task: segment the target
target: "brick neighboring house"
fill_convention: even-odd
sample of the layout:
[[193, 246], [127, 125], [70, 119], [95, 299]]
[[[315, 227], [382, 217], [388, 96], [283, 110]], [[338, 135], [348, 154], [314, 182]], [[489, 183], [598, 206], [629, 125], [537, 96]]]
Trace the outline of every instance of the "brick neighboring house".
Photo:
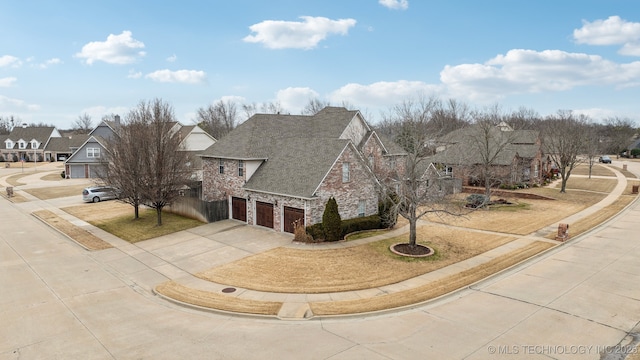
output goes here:
[[[493, 150], [491, 165], [492, 177], [502, 183], [514, 185], [524, 183], [530, 185], [543, 183], [544, 175], [550, 171], [550, 164], [547, 158], [543, 154], [539, 132], [534, 130], [514, 130], [504, 123], [500, 123], [488, 134], [489, 144], [494, 149], [500, 148], [499, 143], [504, 141], [506, 145], [499, 150]], [[439, 146], [436, 154], [429, 159], [443, 175], [461, 179], [463, 185], [482, 185], [483, 181], [480, 169], [484, 163], [483, 154], [478, 149], [477, 130], [471, 126], [450, 132], [439, 140]]]
[[24, 124], [21, 126], [17, 126], [12, 129], [9, 135], [3, 136], [3, 141], [0, 153], [4, 161], [10, 162], [23, 160], [33, 162], [50, 161], [50, 158], [45, 157], [45, 148], [47, 143], [53, 138], [60, 138], [61, 136], [56, 127], [50, 127], [28, 126]]
[[[119, 127], [121, 126], [120, 118], [117, 114], [114, 120], [103, 120], [90, 132], [87, 139], [65, 162], [65, 170], [68, 178], [93, 178], [97, 177], [102, 165], [103, 158], [105, 150], [108, 144], [108, 140], [117, 133]], [[194, 154], [198, 154], [210, 146], [217, 140], [196, 125], [185, 126], [175, 121], [170, 131], [179, 132], [185, 150]], [[194, 170], [193, 178], [194, 182], [200, 182], [202, 179], [202, 165], [199, 158], [195, 156], [192, 166]], [[193, 185], [199, 188], [199, 185]]]
[[377, 183], [373, 170], [397, 171], [396, 166], [401, 164], [396, 158], [403, 155], [396, 145], [383, 141], [369, 126], [359, 111], [352, 111], [338, 107], [327, 107], [314, 115], [255, 114], [203, 153], [203, 200], [210, 201], [227, 200], [229, 204], [229, 217], [255, 225], [271, 228], [277, 231], [293, 232], [293, 222], [301, 220], [305, 226], [321, 222], [326, 202], [331, 197], [336, 198], [342, 219], [346, 219], [376, 214], [378, 206]]

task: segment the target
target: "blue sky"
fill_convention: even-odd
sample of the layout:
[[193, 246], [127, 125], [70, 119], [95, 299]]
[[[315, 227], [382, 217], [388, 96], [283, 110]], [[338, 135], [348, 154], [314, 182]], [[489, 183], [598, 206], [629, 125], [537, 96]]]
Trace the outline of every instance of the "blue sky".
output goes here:
[[173, 105], [178, 121], [190, 125], [198, 108], [225, 98], [241, 103], [279, 102], [286, 111], [296, 115], [312, 96], [339, 106], [343, 101], [361, 110], [373, 123], [394, 104], [423, 95], [455, 99], [480, 109], [498, 104], [505, 112], [525, 107], [546, 115], [561, 109], [584, 113], [596, 120], [614, 116], [626, 117], [640, 123], [640, 2], [633, 0], [539, 0], [535, 1], [501, 0], [323, 0], [145, 1], [20, 1], [0, 0], [0, 116], [14, 115], [26, 122], [45, 122], [67, 129], [80, 114], [88, 113], [96, 124], [103, 115], [114, 113], [124, 115], [142, 100], [161, 98]]

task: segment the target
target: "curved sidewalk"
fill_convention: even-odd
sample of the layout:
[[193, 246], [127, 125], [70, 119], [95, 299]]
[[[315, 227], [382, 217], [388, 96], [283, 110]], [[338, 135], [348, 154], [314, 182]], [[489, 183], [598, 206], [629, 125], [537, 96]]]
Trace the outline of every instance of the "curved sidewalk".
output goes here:
[[[60, 210], [49, 202], [31, 199], [32, 201], [21, 206], [26, 210], [36, 208], [46, 208], [112, 244], [115, 248], [91, 255], [100, 261], [118, 264], [117, 270], [121, 276], [145, 291], [153, 291], [157, 285], [171, 280], [188, 289], [218, 297], [223, 296], [231, 300], [281, 304], [276, 317], [283, 319], [304, 319], [318, 316], [310, 311], [310, 303], [329, 302], [362, 301], [383, 295], [400, 294], [406, 291], [426, 286], [445, 279], [453, 274], [471, 271], [476, 267], [490, 262], [502, 256], [523, 250], [535, 243], [542, 242], [557, 245], [561, 243], [543, 238], [541, 235], [552, 233], [557, 229], [557, 223], [528, 235], [520, 236], [508, 234], [518, 239], [472, 258], [417, 277], [394, 284], [364, 290], [317, 294], [298, 294], [263, 292], [239, 288], [234, 288], [232, 293], [225, 292], [229, 285], [210, 282], [194, 276], [205, 263], [210, 267], [233, 261], [252, 254], [240, 245], [227, 243], [227, 247], [214, 249], [202, 248], [181, 249], [173, 248], [171, 250], [186, 252], [178, 261], [168, 261], [154, 251], [154, 244], [162, 243], [166, 245], [187, 238], [201, 246], [210, 246], [211, 240], [205, 237], [215, 233], [223, 233], [238, 226], [234, 221], [227, 221], [205, 225], [201, 229], [184, 231], [145, 243], [131, 244], [99, 229]], [[365, 239], [321, 245], [291, 243], [290, 235], [268, 233], [274, 245], [311, 249], [315, 248], [322, 249], [354, 246], [395, 236], [405, 232], [405, 227], [383, 234]], [[560, 221], [571, 224], [611, 204], [623, 193], [627, 186], [627, 179], [613, 167], [618, 183], [614, 190], [601, 201], [593, 206]], [[200, 256], [197, 251], [216, 253], [217, 258]], [[397, 311], [403, 307], [395, 307], [386, 311]], [[420, 306], [418, 302], [407, 307]], [[256, 248], [257, 252], [264, 251], [264, 248]], [[257, 232], [264, 231], [260, 229], [250, 229]], [[462, 289], [470, 287], [466, 284]], [[362, 316], [362, 313], [353, 315]]]
[[[394, 284], [363, 290], [315, 294], [300, 294], [265, 292], [233, 287], [197, 278], [191, 274], [172, 279], [183, 287], [195, 290], [200, 293], [221, 294], [238, 299], [250, 301], [276, 302], [282, 305], [276, 317], [282, 319], [303, 319], [318, 316], [311, 312], [310, 303], [338, 302], [366, 300], [384, 295], [397, 294], [441, 281], [454, 274], [471, 271], [475, 268], [509, 254], [516, 254], [537, 242], [546, 242], [555, 245], [550, 250], [556, 249], [557, 245], [566, 244], [544, 238], [546, 234], [555, 233], [559, 223], [572, 224], [586, 217], [591, 215], [612, 204], [627, 189], [627, 179], [621, 172], [614, 168], [610, 167], [614, 172], [618, 181], [616, 187], [604, 199], [592, 206], [533, 233], [523, 236], [500, 233], [498, 234], [516, 237], [517, 239], [506, 244], [464, 261]], [[365, 243], [372, 242], [399, 235], [407, 231], [406, 226], [387, 233], [369, 238], [352, 241], [318, 245], [310, 244], [297, 244], [293, 243], [285, 246], [308, 249], [325, 249], [357, 246]], [[408, 307], [418, 306], [424, 302], [387, 309], [382, 311], [396, 311]], [[169, 297], [164, 298], [189, 306], [200, 306], [176, 300]], [[533, 257], [529, 256], [525, 261], [544, 255], [538, 251]], [[355, 313], [340, 316], [361, 316], [367, 313]], [[453, 292], [467, 288], [473, 284], [468, 284]], [[225, 293], [231, 289], [233, 293]]]

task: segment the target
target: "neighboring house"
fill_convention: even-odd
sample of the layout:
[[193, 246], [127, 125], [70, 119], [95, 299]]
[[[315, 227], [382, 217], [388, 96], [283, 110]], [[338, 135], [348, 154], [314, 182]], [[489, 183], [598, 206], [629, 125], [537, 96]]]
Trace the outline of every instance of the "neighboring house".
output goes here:
[[69, 134], [61, 137], [52, 137], [47, 143], [44, 150], [45, 159], [49, 159], [51, 161], [66, 161], [82, 144], [88, 140], [89, 136], [80, 134]]
[[[120, 118], [117, 114], [113, 121], [107, 120], [101, 121], [89, 134], [87, 140], [65, 161], [65, 169], [68, 178], [93, 178], [97, 177], [102, 165], [106, 147], [110, 138], [116, 134], [121, 125]], [[200, 160], [196, 155], [208, 147], [214, 144], [216, 140], [196, 125], [188, 126], [184, 126], [178, 122], [174, 122], [170, 131], [180, 133], [185, 150], [194, 153], [193, 160], [191, 165], [194, 172], [193, 178], [194, 182], [201, 182], [202, 178], [202, 165]], [[194, 186], [199, 187], [199, 184]]]
[[28, 161], [35, 162], [50, 161], [50, 158], [45, 157], [45, 148], [47, 143], [53, 138], [60, 138], [61, 136], [56, 127], [35, 127], [24, 124], [20, 127], [16, 126], [11, 130], [10, 134], [4, 137], [0, 150], [0, 155], [6, 161]]
[[293, 232], [293, 225], [295, 221], [306, 226], [321, 222], [326, 202], [331, 197], [336, 198], [342, 219], [346, 219], [377, 214], [378, 208], [377, 181], [373, 171], [397, 172], [395, 158], [402, 155], [395, 145], [383, 142], [367, 123], [359, 111], [352, 111], [337, 107], [327, 107], [314, 115], [255, 114], [201, 154], [204, 168], [202, 200], [211, 201], [227, 200], [229, 204], [229, 217], [249, 224], [262, 226], [279, 231]]
[[[540, 137], [538, 132], [534, 130], [514, 130], [504, 123], [500, 123], [487, 134], [483, 134], [472, 126], [456, 130], [446, 135], [440, 139], [436, 154], [429, 159], [443, 175], [461, 179], [463, 185], [480, 185], [484, 184], [481, 174], [481, 169], [486, 162], [483, 155], [492, 152], [490, 163], [493, 180], [501, 183], [514, 184], [526, 183], [530, 185], [543, 183], [544, 174], [550, 170], [549, 163], [543, 155]], [[487, 143], [491, 150], [485, 153], [478, 150], [479, 144]]]

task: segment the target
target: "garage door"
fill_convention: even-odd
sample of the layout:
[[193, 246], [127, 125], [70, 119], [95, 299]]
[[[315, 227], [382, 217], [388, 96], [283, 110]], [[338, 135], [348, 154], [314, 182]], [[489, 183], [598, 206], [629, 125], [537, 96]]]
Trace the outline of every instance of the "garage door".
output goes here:
[[297, 220], [302, 225], [304, 225], [304, 209], [301, 209], [289, 207], [284, 206], [284, 232], [294, 233], [294, 224]]
[[70, 174], [69, 174], [71, 178], [85, 178], [84, 165], [71, 165], [70, 168]]
[[89, 177], [92, 178], [97, 178], [104, 174], [105, 172], [105, 167], [101, 165], [90, 165], [89, 168]]
[[246, 199], [234, 197], [232, 197], [232, 218], [238, 220], [245, 222], [246, 222]]
[[267, 203], [256, 201], [256, 224], [262, 226], [270, 228], [274, 228], [273, 204]]

